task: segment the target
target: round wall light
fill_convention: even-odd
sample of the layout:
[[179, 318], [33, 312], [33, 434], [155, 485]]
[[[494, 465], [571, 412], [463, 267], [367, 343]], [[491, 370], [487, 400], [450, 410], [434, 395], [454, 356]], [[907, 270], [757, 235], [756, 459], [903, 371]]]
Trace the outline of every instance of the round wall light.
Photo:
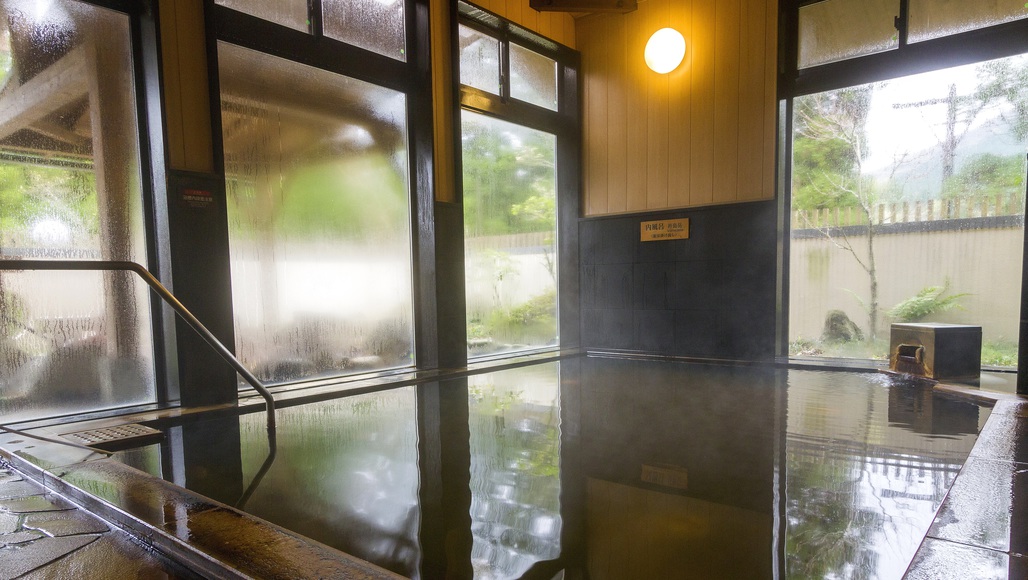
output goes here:
[[682, 34], [671, 28], [664, 28], [655, 32], [647, 42], [644, 52], [644, 58], [648, 67], [657, 73], [664, 74], [671, 72], [679, 66], [684, 58], [686, 47], [686, 43]]

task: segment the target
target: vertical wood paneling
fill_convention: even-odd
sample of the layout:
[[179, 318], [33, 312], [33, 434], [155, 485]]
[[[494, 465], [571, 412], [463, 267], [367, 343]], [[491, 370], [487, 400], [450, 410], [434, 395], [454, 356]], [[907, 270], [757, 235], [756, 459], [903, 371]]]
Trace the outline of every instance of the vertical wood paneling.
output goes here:
[[608, 81], [607, 123], [608, 127], [608, 143], [606, 161], [608, 186], [607, 197], [607, 212], [612, 213], [627, 211], [627, 182], [628, 124], [625, 97], [627, 82], [627, 72], [626, 53], [620, 48], [626, 46], [625, 25], [624, 19], [614, 18], [604, 18], [604, 38], [608, 39], [607, 46], [609, 57], [604, 61], [610, 65], [604, 78]]
[[554, 37], [552, 30], [552, 12], [539, 12], [537, 19], [537, 27], [536, 31], [543, 36], [561, 42]]
[[610, 44], [603, 39], [603, 27], [591, 27], [581, 33], [580, 44], [589, 47], [588, 52], [583, 52], [582, 65], [585, 90], [592, 96], [584, 103], [584, 137], [591, 146], [585, 151], [583, 172], [586, 180], [594, 185], [585, 203], [586, 212], [592, 214], [609, 213], [607, 208], [608, 186], [605, 167], [607, 151], [607, 93], [608, 83], [604, 81], [602, 68], [607, 59], [606, 51]]
[[697, 0], [693, 3], [692, 54], [690, 82], [691, 96], [690, 134], [691, 156], [690, 183], [690, 205], [706, 205], [714, 202], [713, 183], [714, 157], [714, 89], [715, 67], [714, 39], [715, 21], [715, 0]]
[[690, 140], [691, 118], [691, 92], [689, 88], [689, 80], [692, 73], [691, 61], [693, 52], [688, 49], [692, 39], [692, 8], [693, 0], [677, 0], [677, 9], [671, 10], [668, 25], [682, 33], [687, 43], [686, 57], [681, 66], [669, 75], [669, 170], [668, 205], [672, 207], [681, 207], [690, 204], [691, 145]]
[[737, 200], [759, 200], [763, 195], [764, 112], [765, 104], [764, 95], [765, 45], [766, 21], [765, 14], [766, 4], [764, 0], [742, 0], [741, 21], [738, 115], [739, 121]]
[[777, 118], [775, 113], [778, 109], [777, 84], [778, 14], [776, 3], [770, 3], [767, 8], [765, 27], [765, 73], [764, 96], [764, 141], [762, 182], [763, 198], [773, 198], [775, 194], [775, 174], [777, 159], [776, 152], [777, 140]]
[[203, 5], [200, 0], [163, 1], [160, 6], [161, 24], [162, 56], [165, 79], [165, 105], [168, 140], [169, 165], [173, 168], [201, 172], [213, 172], [213, 147], [207, 72], [206, 45]]
[[[585, 129], [584, 156], [587, 164], [606, 163], [603, 173], [586, 169], [584, 190], [586, 215], [644, 211], [772, 198], [774, 191], [776, 96], [776, 3], [772, 0], [640, 0], [638, 10], [624, 15], [607, 14], [587, 16], [576, 21], [576, 33], [584, 60], [589, 62], [590, 77], [584, 85]], [[669, 75], [658, 75], [646, 68], [642, 56], [645, 43], [654, 30], [670, 25], [683, 33], [688, 44], [685, 63]]]
[[539, 13], [526, 4], [522, 8], [522, 19], [523, 17], [522, 25], [534, 31], [539, 32]]
[[[647, 120], [648, 126], [647, 151], [647, 209], [659, 209], [668, 207], [668, 100], [669, 84], [667, 75], [654, 73], [647, 68]], [[655, 31], [666, 26], [668, 20], [669, 0], [647, 0], [651, 7], [646, 12], [646, 24], [642, 35], [647, 39]]]
[[738, 188], [739, 147], [740, 51], [740, 0], [717, 0], [715, 16], [716, 24], [715, 32], [714, 125], [715, 136], [714, 145], [714, 201], [720, 203], [736, 201]]
[[644, 18], [644, 11], [640, 9], [625, 16], [626, 30], [626, 39], [625, 50], [621, 51], [620, 58], [625, 59], [628, 90], [625, 96], [627, 111], [614, 112], [626, 116], [628, 129], [627, 142], [627, 166], [626, 185], [627, 211], [641, 211], [647, 209], [647, 132], [646, 85], [648, 70], [645, 66], [642, 55], [646, 40]]
[[523, 24], [522, 9], [526, 10], [530, 10], [525, 0], [505, 0], [505, 17], [514, 22], [519, 24]]

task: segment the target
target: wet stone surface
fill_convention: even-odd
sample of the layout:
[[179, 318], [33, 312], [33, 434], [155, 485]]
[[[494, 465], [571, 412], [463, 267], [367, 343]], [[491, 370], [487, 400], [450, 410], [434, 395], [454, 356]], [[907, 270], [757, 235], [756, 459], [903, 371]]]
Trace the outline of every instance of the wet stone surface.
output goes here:
[[1023, 578], [1028, 577], [1028, 559], [997, 551], [967, 546], [956, 543], [928, 538], [915, 557], [904, 580], [941, 580], [974, 578], [980, 580], [999, 580]]
[[[41, 486], [23, 478], [0, 461], [0, 569], [0, 580], [21, 577], [25, 575], [62, 578], [123, 577], [126, 572], [132, 577], [189, 577], [188, 572], [174, 573], [169, 564], [130, 541], [124, 533], [114, 531], [100, 519], [55, 495], [47, 493]], [[98, 576], [97, 571], [109, 571]]]

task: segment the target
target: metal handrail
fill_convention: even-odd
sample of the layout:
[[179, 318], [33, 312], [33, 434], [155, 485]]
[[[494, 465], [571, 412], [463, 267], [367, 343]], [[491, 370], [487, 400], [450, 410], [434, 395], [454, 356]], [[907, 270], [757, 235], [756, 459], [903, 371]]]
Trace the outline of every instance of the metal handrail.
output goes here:
[[183, 304], [144, 267], [134, 262], [124, 261], [78, 260], [6, 260], [0, 260], [0, 270], [97, 271], [129, 271], [135, 273], [155, 292], [237, 372], [245, 379], [247, 383], [263, 397], [266, 403], [268, 432], [273, 432], [276, 426], [275, 413], [275, 403], [271, 394], [261, 381], [250, 372]]

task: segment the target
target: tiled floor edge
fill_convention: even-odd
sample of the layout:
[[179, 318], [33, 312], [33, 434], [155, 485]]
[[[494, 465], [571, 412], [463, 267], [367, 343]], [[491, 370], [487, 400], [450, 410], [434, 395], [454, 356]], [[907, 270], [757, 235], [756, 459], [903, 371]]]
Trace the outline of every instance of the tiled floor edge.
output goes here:
[[[1028, 403], [1028, 396], [987, 391], [982, 391], [975, 387], [957, 384], [939, 383], [933, 387], [935, 391], [948, 395], [969, 400], [975, 403], [991, 406], [1004, 402], [1021, 403]], [[927, 531], [902, 577], [907, 578], [910, 574], [926, 544], [929, 540], [978, 549], [996, 551], [986, 547], [974, 546], [931, 536]], [[960, 469], [939, 505], [933, 518], [934, 525], [959, 478], [964, 473], [964, 464]], [[975, 443], [976, 447], [980, 440], [980, 436], [991, 421], [995, 420], [996, 414], [992, 414], [983, 426]], [[974, 448], [973, 446], [963, 464], [971, 459]], [[999, 552], [1010, 556], [1014, 555], [1006, 552]]]
[[[126, 533], [137, 543], [149, 549], [203, 577], [214, 579], [239, 579], [252, 578], [231, 563], [212, 555], [215, 550], [179, 538], [167, 529], [150, 524], [137, 514], [132, 513], [65, 480], [57, 474], [42, 469], [25, 458], [0, 447], [0, 456], [17, 471], [83, 509]], [[252, 524], [276, 534], [283, 534], [319, 553], [322, 559], [333, 560], [337, 570], [353, 569], [352, 578], [388, 577], [393, 579], [396, 575], [371, 564], [234, 508], [195, 494], [171, 483], [111, 459], [102, 459], [59, 469], [61, 473], [69, 473], [77, 467], [92, 463], [104, 463], [109, 468], [147, 479], [152, 484], [201, 498], [215, 510], [226, 510], [237, 514]]]
[[[66, 482], [56, 475], [43, 469], [24, 458], [0, 447], [0, 456], [18, 472], [43, 486], [46, 490], [54, 492], [78, 507], [126, 533], [137, 543], [160, 554], [165, 557], [206, 578], [219, 579], [238, 579], [249, 578], [224, 563], [210, 557], [201, 550], [144, 521], [108, 502]], [[126, 469], [134, 469], [116, 462], [112, 462]]]

